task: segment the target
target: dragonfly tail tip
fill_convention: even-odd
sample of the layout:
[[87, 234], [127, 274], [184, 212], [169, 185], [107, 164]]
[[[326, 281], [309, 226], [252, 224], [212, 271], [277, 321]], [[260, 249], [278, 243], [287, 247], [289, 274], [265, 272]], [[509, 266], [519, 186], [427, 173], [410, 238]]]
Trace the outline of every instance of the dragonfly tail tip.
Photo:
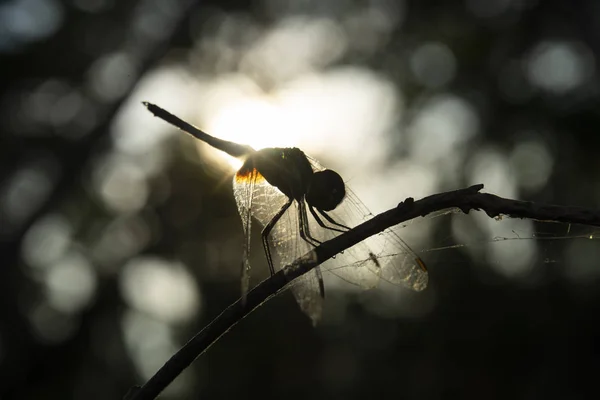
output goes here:
[[152, 103], [146, 101], [142, 101], [142, 105], [144, 105], [152, 114], [156, 115], [158, 110], [159, 110], [159, 107]]

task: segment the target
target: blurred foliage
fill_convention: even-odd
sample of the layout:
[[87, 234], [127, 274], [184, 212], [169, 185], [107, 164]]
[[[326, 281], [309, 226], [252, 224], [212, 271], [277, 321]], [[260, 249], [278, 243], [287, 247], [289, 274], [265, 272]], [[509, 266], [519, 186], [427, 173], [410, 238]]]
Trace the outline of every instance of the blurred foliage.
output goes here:
[[[598, 167], [600, 3], [593, 0], [465, 0], [460, 2], [371, 0], [218, 2], [177, 0], [11, 0], [0, 4], [0, 53], [4, 79], [0, 83], [0, 393], [1, 399], [117, 399], [149, 377], [167, 358], [238, 296], [242, 233], [230, 185], [232, 170], [211, 151], [148, 115], [138, 101], [152, 100], [218, 136], [238, 133], [237, 140], [255, 145], [281, 145], [291, 138], [346, 171], [346, 177], [382, 209], [404, 199], [478, 183], [500, 195], [534, 201], [593, 207], [599, 202]], [[482, 215], [450, 216], [429, 229], [419, 221], [403, 230], [430, 265], [430, 289], [418, 294], [390, 287], [357, 296], [331, 290], [323, 324], [315, 330], [287, 292], [267, 303], [220, 340], [165, 393], [163, 398], [260, 397], [267, 398], [428, 398], [587, 397], [596, 392], [594, 377], [600, 369], [598, 349], [600, 300], [597, 246], [592, 228], [526, 222], [494, 221]], [[257, 240], [253, 256], [255, 282], [268, 274]]]

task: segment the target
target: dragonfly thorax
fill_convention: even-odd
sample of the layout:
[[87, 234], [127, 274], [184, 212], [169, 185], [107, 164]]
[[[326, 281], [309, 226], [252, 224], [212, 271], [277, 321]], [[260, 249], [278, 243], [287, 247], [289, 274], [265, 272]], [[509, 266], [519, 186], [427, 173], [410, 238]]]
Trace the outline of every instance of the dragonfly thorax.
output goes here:
[[336, 208], [346, 196], [345, 185], [341, 176], [334, 171], [327, 169], [319, 171], [314, 170], [304, 152], [297, 148], [266, 148], [257, 151], [249, 157], [238, 172], [237, 176], [244, 176], [255, 170], [271, 184], [276, 187], [289, 198], [299, 201], [306, 201], [310, 206], [323, 211], [330, 211]]
[[307, 193], [313, 174], [313, 170], [306, 156], [300, 149], [294, 148], [266, 148], [256, 151], [253, 155], [248, 158], [238, 174], [255, 169], [259, 173], [272, 185], [276, 187], [289, 198], [301, 201]]

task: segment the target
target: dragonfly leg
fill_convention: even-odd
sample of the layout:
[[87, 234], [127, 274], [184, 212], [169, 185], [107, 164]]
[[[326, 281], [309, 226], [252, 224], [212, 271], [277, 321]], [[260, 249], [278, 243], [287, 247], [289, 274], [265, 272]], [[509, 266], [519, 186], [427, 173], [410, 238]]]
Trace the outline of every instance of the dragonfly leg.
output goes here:
[[[303, 201], [298, 203], [300, 204], [298, 212], [299, 222], [299, 229], [301, 238], [313, 246], [321, 244], [322, 242], [314, 238], [310, 233], [307, 216], [305, 203]], [[325, 291], [323, 278], [321, 270], [319, 266], [314, 269], [318, 280], [320, 298], [325, 298]]]
[[263, 246], [267, 259], [271, 275], [275, 274], [272, 258], [268, 242], [268, 237], [271, 231], [280, 218], [291, 205], [294, 200], [290, 198], [273, 217], [269, 222], [263, 229], [261, 234]]
[[[314, 207], [313, 207], [309, 205], [309, 209], [311, 213], [319, 225], [324, 228], [327, 229], [334, 231], [343, 233], [350, 229], [343, 225], [339, 224], [336, 223], [329, 215], [325, 214], [325, 217], [329, 219], [327, 220], [332, 223], [342, 227], [346, 229], [344, 230], [340, 229], [331, 227], [324, 224], [324, 223], [315, 211]], [[323, 212], [321, 211], [319, 210], [319, 212]]]
[[306, 211], [306, 207], [304, 201], [300, 201], [299, 204], [298, 214], [299, 222], [299, 229], [301, 238], [311, 245], [316, 246], [322, 243], [322, 242], [316, 239], [310, 234], [310, 230], [308, 224], [308, 220]]
[[[352, 229], [348, 227], [335, 221], [335, 220], [324, 211], [320, 210], [317, 210], [327, 221], [334, 225], [342, 228], [346, 231]], [[328, 228], [331, 229], [333, 228]]]

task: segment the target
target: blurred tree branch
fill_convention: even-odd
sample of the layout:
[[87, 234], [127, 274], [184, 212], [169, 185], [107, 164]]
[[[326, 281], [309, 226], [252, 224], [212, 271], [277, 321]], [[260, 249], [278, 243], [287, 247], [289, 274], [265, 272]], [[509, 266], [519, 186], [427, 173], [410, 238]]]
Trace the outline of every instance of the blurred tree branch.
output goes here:
[[380, 214], [349, 231], [315, 248], [258, 285], [248, 293], [245, 305], [240, 298], [227, 308], [207, 326], [196, 335], [165, 363], [149, 381], [141, 387], [133, 387], [123, 399], [128, 400], [153, 400], [187, 367], [223, 335], [259, 306], [282, 291], [290, 282], [331, 258], [335, 255], [369, 237], [397, 224], [438, 211], [450, 208], [458, 208], [467, 215], [472, 210], [483, 211], [492, 218], [504, 215], [515, 218], [527, 218], [537, 220], [600, 226], [600, 210], [534, 203], [509, 199], [486, 193], [480, 193], [483, 183], [466, 188], [432, 195], [417, 201], [409, 197], [397, 207]]

